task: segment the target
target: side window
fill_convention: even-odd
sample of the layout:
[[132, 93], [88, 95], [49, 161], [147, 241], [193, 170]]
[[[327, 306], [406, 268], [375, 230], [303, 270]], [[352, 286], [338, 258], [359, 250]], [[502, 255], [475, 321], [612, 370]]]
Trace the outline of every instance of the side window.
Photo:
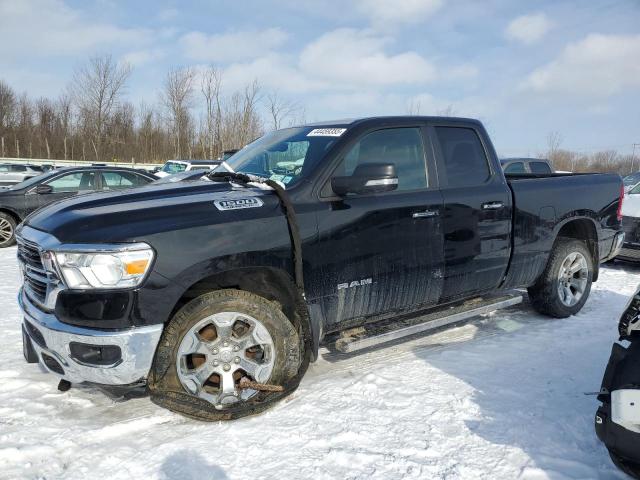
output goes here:
[[516, 162], [509, 164], [504, 170], [504, 172], [508, 174], [512, 173], [515, 174], [522, 173], [526, 173], [525, 170], [523, 162]]
[[398, 190], [413, 190], [427, 187], [427, 177], [423, 144], [419, 128], [394, 128], [376, 131], [368, 134], [358, 141], [345, 156], [343, 162], [338, 168], [334, 175], [352, 175], [357, 165], [365, 163], [394, 163], [398, 179]]
[[113, 190], [131, 188], [139, 184], [136, 175], [129, 172], [110, 172], [102, 172], [103, 184], [103, 189]]
[[10, 171], [10, 169], [9, 165], [0, 165], [0, 172], [5, 173]]
[[537, 174], [541, 174], [552, 173], [551, 169], [547, 163], [543, 162], [530, 162], [529, 166], [532, 173]]
[[435, 127], [436, 134], [444, 159], [446, 175], [449, 187], [462, 187], [483, 184], [490, 176], [490, 170], [486, 156], [478, 135], [473, 129], [460, 127]]
[[92, 172], [74, 172], [76, 173], [67, 174], [47, 182], [47, 185], [52, 186], [52, 193], [72, 192], [76, 192], [88, 190], [96, 190], [95, 174]]
[[25, 172], [27, 171], [27, 167], [23, 165], [11, 165], [11, 171], [14, 172]]

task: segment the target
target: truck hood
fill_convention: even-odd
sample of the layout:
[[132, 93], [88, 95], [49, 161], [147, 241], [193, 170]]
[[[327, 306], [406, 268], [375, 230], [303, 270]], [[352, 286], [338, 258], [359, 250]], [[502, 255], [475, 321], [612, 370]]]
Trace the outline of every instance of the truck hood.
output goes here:
[[272, 191], [255, 188], [243, 188], [224, 183], [199, 181], [170, 184], [154, 185], [114, 192], [95, 193], [77, 196], [59, 201], [35, 212], [24, 221], [25, 225], [52, 234], [63, 243], [97, 243], [134, 241], [165, 231], [176, 231], [206, 225], [241, 221], [273, 215], [279, 201]]

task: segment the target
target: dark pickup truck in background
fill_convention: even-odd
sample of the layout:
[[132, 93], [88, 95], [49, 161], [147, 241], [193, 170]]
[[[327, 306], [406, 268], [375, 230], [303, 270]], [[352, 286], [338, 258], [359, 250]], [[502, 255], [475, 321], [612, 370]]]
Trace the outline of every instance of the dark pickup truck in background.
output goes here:
[[157, 185], [60, 201], [29, 216], [18, 230], [18, 254], [25, 280], [19, 298], [24, 314], [25, 356], [68, 381], [124, 386], [146, 385], [154, 402], [192, 417], [210, 420], [233, 418], [260, 411], [294, 390], [321, 343], [334, 342], [339, 350], [348, 351], [373, 344], [361, 332], [386, 341], [522, 300], [522, 295], [507, 292], [526, 287], [532, 306], [546, 315], [565, 318], [581, 310], [598, 275], [600, 263], [616, 255], [623, 241], [620, 222], [622, 183], [618, 174], [505, 176], [483, 124], [467, 119], [428, 117], [381, 117], [294, 127], [269, 133], [235, 154], [205, 181]]

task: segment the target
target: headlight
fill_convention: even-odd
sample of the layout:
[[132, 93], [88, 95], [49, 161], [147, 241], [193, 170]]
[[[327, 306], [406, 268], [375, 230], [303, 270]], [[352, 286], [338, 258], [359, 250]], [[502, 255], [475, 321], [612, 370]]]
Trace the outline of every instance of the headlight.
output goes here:
[[150, 268], [154, 253], [149, 246], [138, 249], [127, 249], [95, 252], [54, 252], [55, 258], [59, 270], [68, 288], [73, 289], [105, 289], [135, 287], [143, 281]]

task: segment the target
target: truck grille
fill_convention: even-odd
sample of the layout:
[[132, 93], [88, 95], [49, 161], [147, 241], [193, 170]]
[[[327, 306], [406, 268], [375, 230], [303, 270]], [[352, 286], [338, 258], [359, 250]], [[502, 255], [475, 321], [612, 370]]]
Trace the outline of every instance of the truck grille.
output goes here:
[[49, 284], [49, 279], [41, 258], [40, 251], [36, 245], [21, 238], [17, 237], [18, 247], [17, 257], [22, 266], [25, 291], [28, 297], [42, 307], [46, 302]]

